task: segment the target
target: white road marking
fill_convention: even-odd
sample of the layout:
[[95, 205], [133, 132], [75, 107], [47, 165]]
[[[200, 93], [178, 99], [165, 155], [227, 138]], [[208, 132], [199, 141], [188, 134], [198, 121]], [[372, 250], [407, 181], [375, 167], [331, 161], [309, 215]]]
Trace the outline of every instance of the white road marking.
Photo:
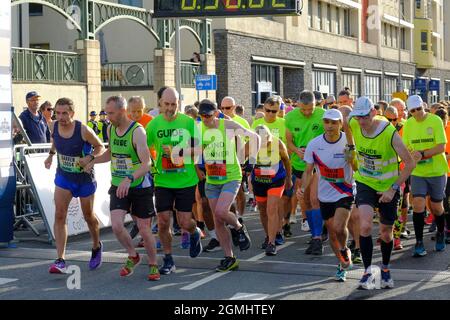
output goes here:
[[198, 281], [194, 282], [191, 284], [180, 288], [180, 290], [192, 290], [202, 285], [212, 281], [225, 275], [231, 272], [231, 271], [227, 272], [219, 273], [212, 274], [212, 275]]
[[0, 285], [2, 285], [13, 282], [17, 281], [20, 279], [4, 278], [0, 278]]
[[268, 294], [254, 293], [236, 293], [234, 296], [229, 299], [230, 300], [262, 300], [266, 299], [269, 295]]

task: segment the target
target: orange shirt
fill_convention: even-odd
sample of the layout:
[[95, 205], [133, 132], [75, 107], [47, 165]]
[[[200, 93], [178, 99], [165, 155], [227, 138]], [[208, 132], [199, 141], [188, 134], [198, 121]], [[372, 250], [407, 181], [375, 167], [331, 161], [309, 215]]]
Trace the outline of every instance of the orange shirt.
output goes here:
[[[448, 141], [446, 145], [445, 152], [446, 155], [450, 154], [450, 124], [448, 124], [445, 129], [446, 136], [447, 140]], [[450, 161], [448, 160], [447, 161], [450, 168]], [[450, 171], [448, 174], [449, 178], [450, 176]]]
[[[144, 129], [145, 129], [148, 124], [153, 118], [151, 115], [147, 114], [144, 113], [140, 120], [137, 122], [142, 125]], [[150, 150], [151, 157], [154, 159], [156, 159], [156, 150], [153, 148], [148, 149]], [[131, 119], [130, 115], [127, 116]]]

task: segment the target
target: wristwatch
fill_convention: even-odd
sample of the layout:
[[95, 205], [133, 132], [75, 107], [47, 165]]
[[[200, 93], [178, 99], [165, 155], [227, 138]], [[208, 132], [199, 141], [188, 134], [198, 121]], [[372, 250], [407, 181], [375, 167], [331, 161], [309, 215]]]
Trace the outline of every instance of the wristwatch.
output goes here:
[[135, 179], [133, 175], [128, 175], [127, 178], [131, 181], [129, 182], [133, 183]]
[[422, 159], [425, 159], [425, 151], [420, 151], [420, 152]]
[[397, 192], [400, 191], [400, 186], [396, 183], [395, 183], [391, 185], [391, 189], [392, 189]]

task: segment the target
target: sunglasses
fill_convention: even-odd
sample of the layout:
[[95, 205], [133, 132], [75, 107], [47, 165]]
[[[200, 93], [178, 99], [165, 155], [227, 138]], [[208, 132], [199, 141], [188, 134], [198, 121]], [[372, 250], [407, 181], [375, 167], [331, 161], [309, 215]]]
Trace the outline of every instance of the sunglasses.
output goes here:
[[200, 114], [202, 115], [199, 115], [203, 118], [210, 118], [214, 116], [212, 115]]
[[365, 115], [367, 116], [354, 116], [355, 120], [365, 120], [369, 119], [370, 115]]
[[221, 109], [226, 110], [230, 110], [234, 107], [230, 106], [228, 107], [221, 107]]
[[275, 114], [279, 112], [279, 110], [272, 110], [265, 108], [264, 107], [265, 112], [271, 113]]
[[412, 109], [409, 111], [411, 114], [415, 113], [417, 111], [421, 111], [422, 109], [422, 107], [417, 107], [419, 108]]
[[51, 108], [47, 108], [46, 111], [53, 111], [55, 109]]
[[386, 117], [386, 119], [390, 122], [398, 121], [397, 120], [397, 118], [391, 119]]

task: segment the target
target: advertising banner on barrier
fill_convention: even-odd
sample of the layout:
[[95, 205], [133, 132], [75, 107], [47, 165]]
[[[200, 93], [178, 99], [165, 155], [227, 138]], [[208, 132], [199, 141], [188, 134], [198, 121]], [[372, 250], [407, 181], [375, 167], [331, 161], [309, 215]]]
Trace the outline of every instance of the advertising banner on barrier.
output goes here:
[[13, 146], [12, 139], [12, 90], [11, 67], [11, 6], [9, 2], [0, 4], [0, 100], [0, 243], [9, 243], [13, 238], [14, 210], [13, 205], [16, 187], [15, 175], [13, 163], [13, 154], [12, 150]]

